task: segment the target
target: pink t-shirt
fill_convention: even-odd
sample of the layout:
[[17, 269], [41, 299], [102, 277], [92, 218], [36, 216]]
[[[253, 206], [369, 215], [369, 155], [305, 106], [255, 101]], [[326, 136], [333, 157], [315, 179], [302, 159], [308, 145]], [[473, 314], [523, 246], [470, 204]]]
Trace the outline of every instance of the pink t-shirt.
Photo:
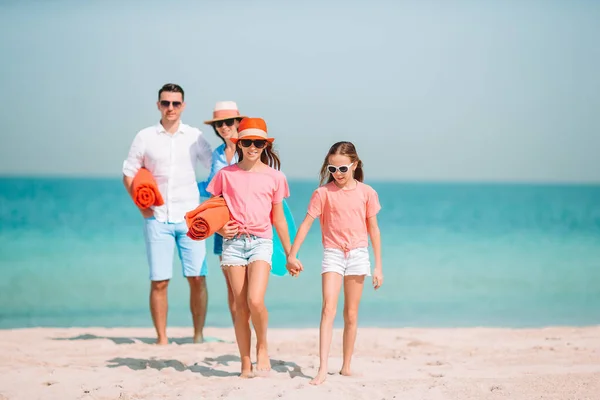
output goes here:
[[239, 168], [237, 163], [223, 168], [216, 174], [207, 187], [207, 191], [216, 196], [222, 195], [228, 205], [233, 220], [238, 223], [241, 232], [250, 234], [267, 239], [272, 239], [273, 235], [271, 217], [272, 205], [281, 203], [285, 197], [289, 197], [289, 187], [285, 176], [282, 172], [267, 166], [262, 171], [256, 172], [245, 171]]
[[346, 251], [358, 248], [368, 247], [368, 238], [367, 219], [377, 214], [381, 208], [376, 191], [368, 185], [358, 182], [356, 188], [351, 190], [341, 190], [333, 181], [316, 189], [313, 194], [308, 207], [308, 214], [314, 218], [320, 218], [323, 244], [324, 248], [334, 248]]

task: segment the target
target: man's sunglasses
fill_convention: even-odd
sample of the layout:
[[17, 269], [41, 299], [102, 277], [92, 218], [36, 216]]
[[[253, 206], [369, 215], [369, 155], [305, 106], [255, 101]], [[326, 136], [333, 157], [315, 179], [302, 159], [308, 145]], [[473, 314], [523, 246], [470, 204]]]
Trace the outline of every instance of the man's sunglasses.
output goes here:
[[230, 127], [234, 125], [235, 119], [225, 119], [227, 120], [218, 121], [214, 122], [214, 126], [218, 128], [221, 128], [224, 124], [228, 127]]
[[327, 167], [328, 171], [332, 174], [334, 174], [339, 170], [340, 173], [347, 173], [354, 163], [351, 163], [351, 164], [339, 166], [329, 165]]
[[263, 148], [266, 146], [267, 142], [266, 140], [258, 139], [253, 140], [249, 139], [241, 139], [239, 141], [243, 147], [247, 148], [254, 144], [255, 147], [259, 149]]
[[169, 108], [172, 103], [173, 107], [174, 108], [179, 108], [182, 106], [182, 102], [178, 101], [173, 101], [173, 102], [165, 100], [161, 100], [160, 103], [161, 107], [165, 108]]

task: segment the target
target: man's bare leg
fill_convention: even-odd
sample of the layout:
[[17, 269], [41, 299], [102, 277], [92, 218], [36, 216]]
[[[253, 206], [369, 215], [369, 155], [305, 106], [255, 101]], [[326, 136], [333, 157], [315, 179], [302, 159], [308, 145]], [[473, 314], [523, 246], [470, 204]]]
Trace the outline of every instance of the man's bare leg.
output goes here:
[[169, 280], [163, 280], [161, 281], [151, 281], [150, 302], [150, 307], [152, 318], [157, 334], [157, 339], [156, 344], [163, 345], [169, 344], [166, 330], [168, 307], [168, 300], [167, 291]]
[[206, 284], [206, 278], [203, 276], [198, 276], [194, 277], [187, 277], [190, 287], [190, 308], [193, 320], [194, 332], [193, 343], [201, 343], [204, 341], [203, 330], [205, 324], [207, 309], [208, 296]]

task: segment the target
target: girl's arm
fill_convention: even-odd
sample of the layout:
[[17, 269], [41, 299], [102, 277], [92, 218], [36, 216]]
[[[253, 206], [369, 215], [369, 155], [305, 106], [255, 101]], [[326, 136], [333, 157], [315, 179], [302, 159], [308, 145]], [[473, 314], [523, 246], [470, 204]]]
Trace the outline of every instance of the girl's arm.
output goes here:
[[375, 259], [375, 266], [373, 274], [373, 286], [376, 290], [382, 285], [383, 281], [382, 265], [381, 256], [381, 246], [380, 231], [379, 229], [376, 215], [367, 219], [367, 226], [373, 248], [374, 255]]
[[296, 259], [298, 253], [312, 225], [314, 218], [308, 214], [306, 214], [305, 218], [299, 227], [292, 247], [290, 252], [288, 258]]
[[305, 239], [315, 219], [308, 213], [305, 218], [299, 227], [292, 247], [287, 260], [287, 269], [292, 275], [296, 275], [303, 270], [303, 266], [297, 258], [297, 255], [303, 242]]
[[273, 225], [276, 230], [286, 255], [287, 256], [289, 255], [291, 247], [290, 235], [289, 234], [287, 221], [285, 217], [283, 206], [283, 202], [273, 204], [272, 209]]
[[[210, 181], [205, 189], [208, 196], [212, 198], [213, 197], [222, 196], [223, 192], [222, 181], [222, 176], [223, 172], [219, 169], [215, 168], [216, 172], [214, 176]], [[219, 230], [216, 233], [220, 234], [224, 239], [232, 239], [238, 232], [238, 223], [231, 219]]]

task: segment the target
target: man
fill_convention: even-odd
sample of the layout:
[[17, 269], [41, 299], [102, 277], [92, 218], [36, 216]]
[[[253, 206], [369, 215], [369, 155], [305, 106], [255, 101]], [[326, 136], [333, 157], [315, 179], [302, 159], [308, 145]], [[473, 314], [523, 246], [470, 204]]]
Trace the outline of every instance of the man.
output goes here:
[[190, 284], [190, 305], [194, 328], [194, 343], [202, 342], [208, 296], [205, 279], [207, 273], [205, 241], [193, 241], [186, 234], [188, 229], [184, 219], [185, 213], [199, 206], [200, 199], [195, 170], [196, 165], [199, 161], [206, 169], [211, 167], [211, 147], [198, 129], [182, 123], [180, 117], [185, 108], [184, 91], [178, 84], [166, 84], [159, 90], [157, 106], [161, 114], [160, 123], [142, 130], [137, 133], [130, 148], [128, 156], [123, 165], [123, 183], [131, 196], [132, 180], [141, 167], [146, 167], [154, 177], [165, 204], [141, 211], [144, 218], [144, 233], [151, 280], [150, 301], [150, 308], [153, 321], [157, 334], [157, 344], [168, 344], [166, 330], [168, 305], [167, 298], [167, 289], [169, 281], [172, 277], [174, 250], [176, 246], [182, 265], [183, 274]]

